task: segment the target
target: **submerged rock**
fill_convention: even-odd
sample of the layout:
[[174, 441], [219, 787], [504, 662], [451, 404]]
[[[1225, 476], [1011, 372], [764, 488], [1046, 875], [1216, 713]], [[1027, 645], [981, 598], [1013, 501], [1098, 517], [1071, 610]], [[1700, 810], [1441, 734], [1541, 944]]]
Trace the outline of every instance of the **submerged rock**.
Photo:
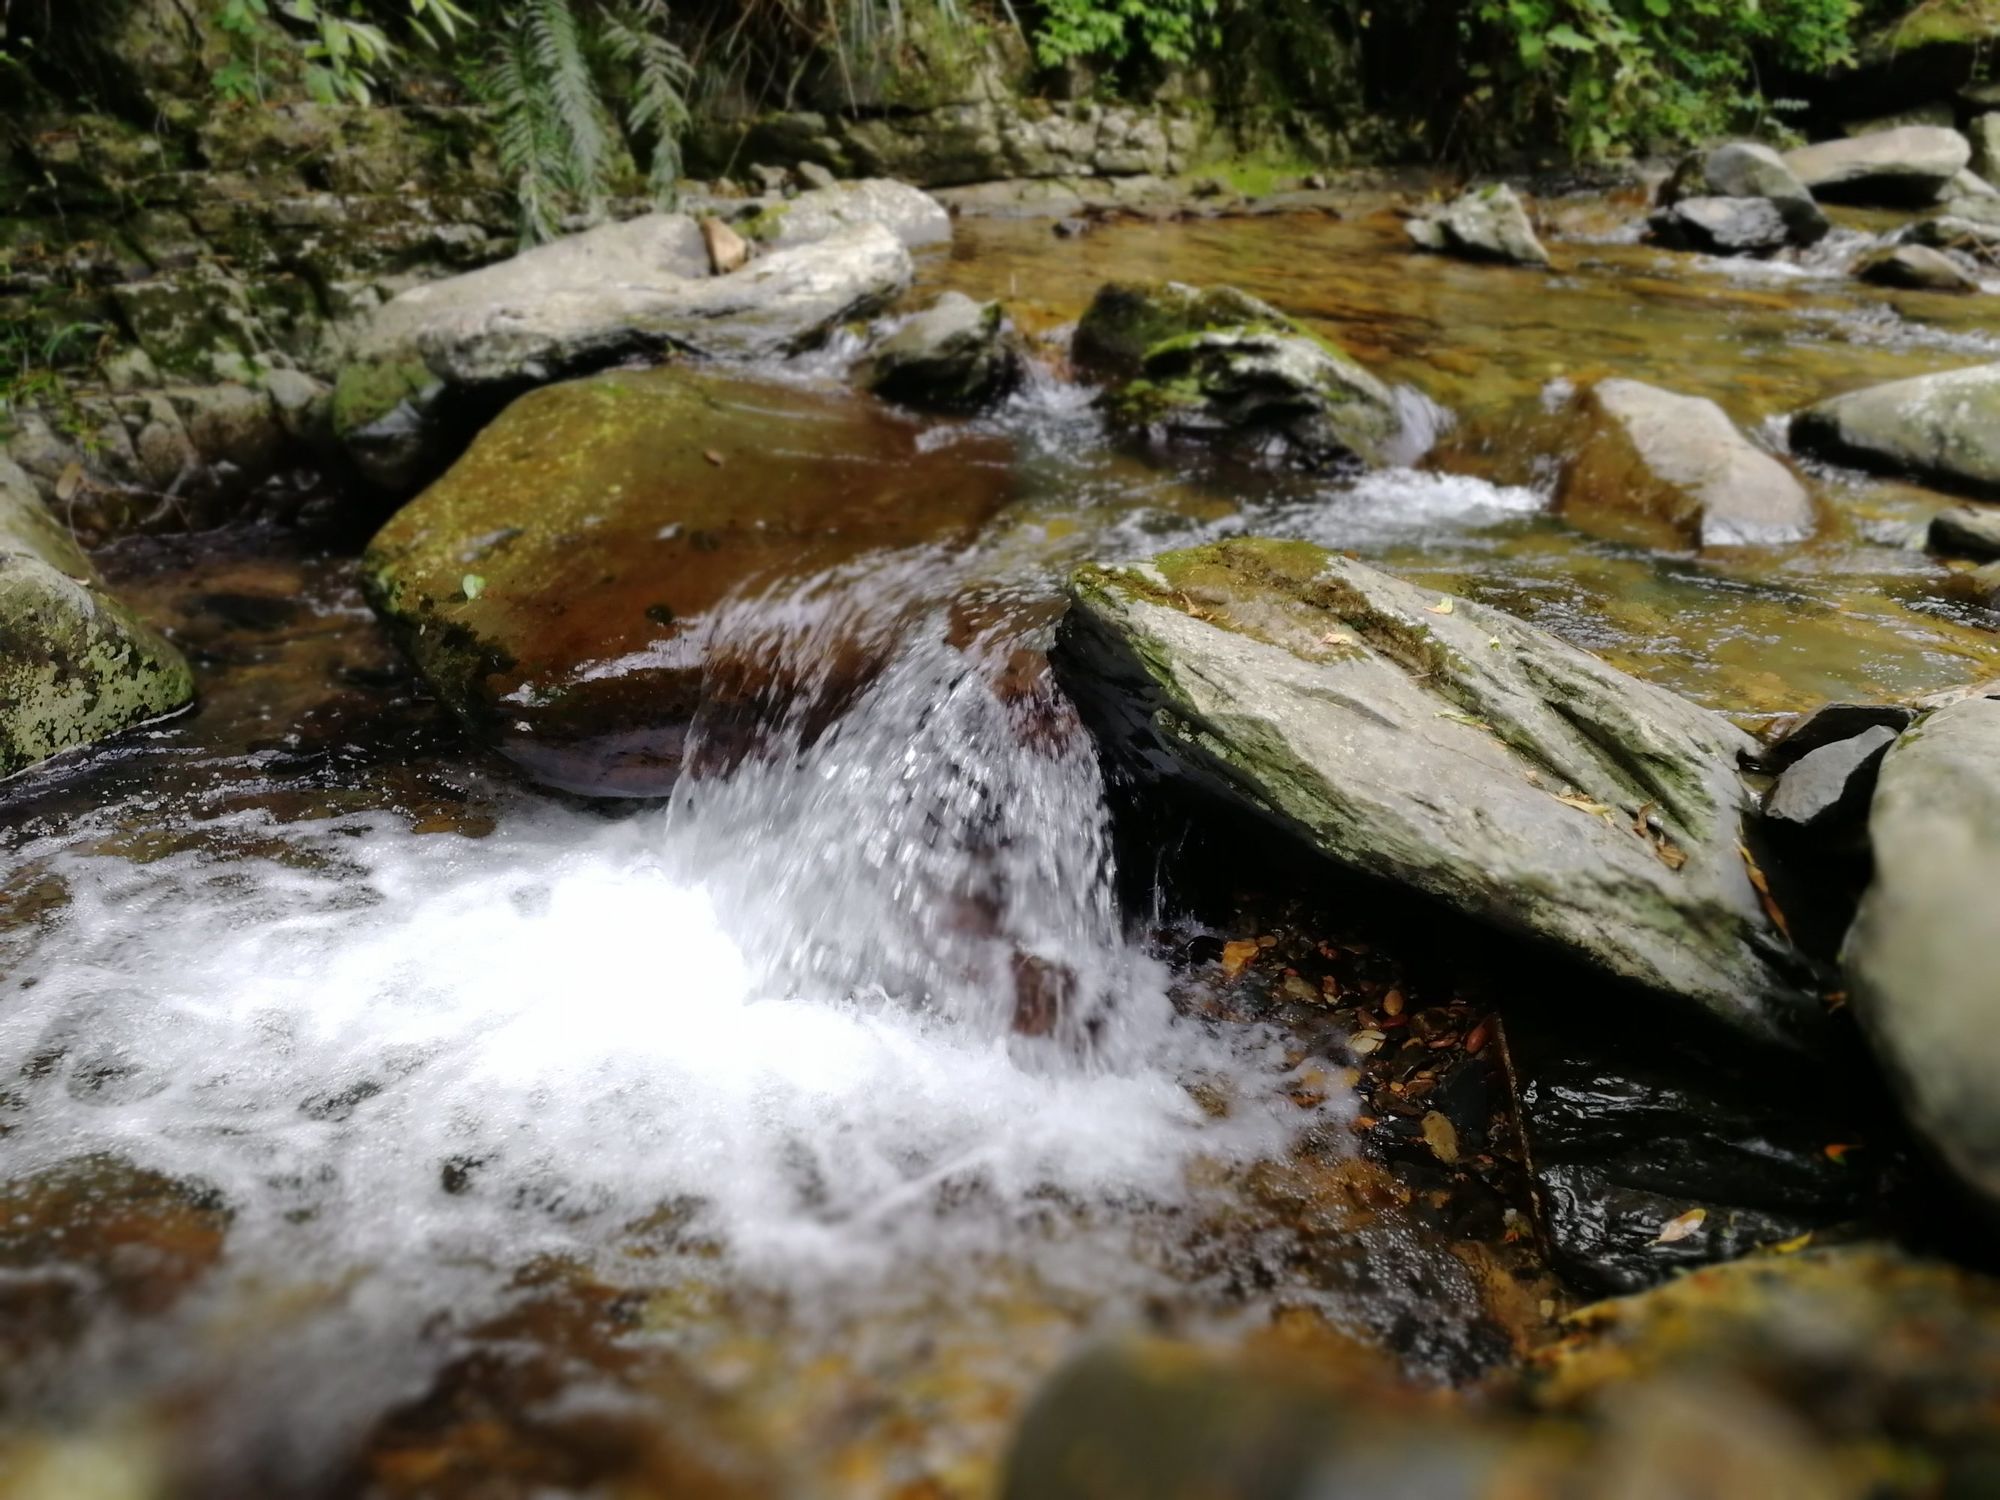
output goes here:
[[[876, 670], [893, 630], [810, 617], [807, 601], [781, 620], [728, 620], [726, 604], [770, 590], [796, 590], [828, 569], [889, 548], [961, 544], [1010, 495], [1012, 471], [999, 438], [926, 451], [917, 427], [861, 396], [674, 368], [604, 375], [536, 391], [514, 402], [437, 484], [402, 509], [371, 542], [363, 560], [363, 586], [418, 669], [477, 739], [497, 748], [539, 780], [570, 790], [607, 795], [664, 795], [682, 770], [698, 715], [724, 756], [743, 716], [784, 715], [795, 704], [835, 705]], [[781, 651], [781, 626], [809, 636]]]
[[0, 776], [9, 775], [67, 749], [100, 741], [135, 725], [176, 712], [194, 701], [194, 681], [186, 661], [171, 644], [105, 591], [91, 561], [42, 504], [26, 474], [0, 458]]
[[1989, 364], [1902, 380], [1837, 396], [1795, 415], [1791, 424], [1792, 441], [1804, 452], [1878, 471], [1907, 474], [1977, 495], [2000, 495], [2000, 364]]
[[1808, 539], [1817, 525], [1814, 501], [1799, 480], [1779, 461], [1755, 446], [1714, 402], [1626, 380], [1602, 380], [1581, 392], [1574, 405], [1575, 446], [1556, 489], [1557, 510], [1575, 523], [1672, 545], [1705, 547], [1786, 544]]
[[1841, 140], [1823, 142], [1788, 152], [1783, 160], [1806, 188], [1818, 196], [1837, 200], [1898, 205], [1933, 203], [1971, 161], [1972, 145], [1956, 130], [1933, 125], [1908, 125]]
[[1902, 244], [1870, 253], [1857, 264], [1855, 273], [1858, 279], [1874, 284], [1903, 289], [1958, 293], [1975, 293], [1982, 290], [1979, 282], [1942, 250], [1919, 244]]
[[2000, 883], [2000, 697], [1979, 696], [1939, 710], [1905, 733], [1883, 762], [1869, 822], [1876, 872], [1843, 952], [1858, 1014], [1916, 1126], [1960, 1179], [1992, 1206], [2000, 1204], [2000, 1031], [1994, 1025], [1994, 1000], [2000, 989], [2000, 921], [1994, 920]]
[[1927, 533], [1927, 547], [1934, 552], [1986, 561], [2000, 559], [2000, 507], [1963, 507], [1941, 513], [1933, 518]]
[[1026, 355], [999, 302], [979, 303], [961, 293], [947, 291], [871, 350], [856, 372], [862, 384], [880, 396], [914, 407], [951, 411], [975, 410], [1007, 395], [1022, 381]]
[[1144, 566], [1081, 569], [1060, 646], [1059, 668], [1112, 755], [1211, 789], [1254, 809], [1339, 864], [1435, 898], [1500, 927], [1539, 938], [1596, 970], [1695, 1002], [1738, 1029], [1773, 1040], [1810, 1029], [1819, 1005], [1805, 992], [1801, 961], [1762, 906], [1742, 849], [1751, 800], [1736, 770], [1751, 741], [1720, 717], [1623, 674], [1511, 616], [1462, 600], [1443, 599], [1309, 544], [1243, 539], [1165, 555]]
[[1660, 206], [1670, 209], [1690, 199], [1733, 200], [1759, 199], [1769, 201], [1783, 220], [1790, 244], [1811, 245], [1826, 237], [1831, 224], [1804, 184], [1774, 149], [1757, 143], [1731, 142], [1687, 158], [1661, 191]]
[[1114, 378], [1100, 404], [1114, 424], [1129, 430], [1245, 445], [1313, 466], [1386, 462], [1404, 437], [1402, 421], [1389, 390], [1343, 352], [1275, 309], [1233, 288], [1200, 290], [1174, 283], [1106, 285], [1083, 316], [1073, 343], [1073, 358], [1081, 370]]
[[1550, 255], [1535, 234], [1525, 207], [1510, 186], [1498, 184], [1467, 192], [1443, 208], [1411, 220], [1406, 227], [1412, 241], [1422, 249], [1474, 259], [1545, 268], [1551, 263]]
[[1722, 255], [1763, 254], [1792, 243], [1792, 232], [1778, 206], [1766, 199], [1750, 197], [1696, 197], [1682, 200], [1653, 214], [1649, 222], [1653, 239], [1672, 248]]

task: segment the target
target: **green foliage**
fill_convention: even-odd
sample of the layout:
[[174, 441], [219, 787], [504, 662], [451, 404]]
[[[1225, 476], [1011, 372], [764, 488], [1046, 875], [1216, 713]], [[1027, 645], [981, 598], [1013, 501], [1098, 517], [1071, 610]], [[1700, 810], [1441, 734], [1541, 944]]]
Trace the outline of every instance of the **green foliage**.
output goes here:
[[1187, 63], [1220, 40], [1217, 20], [1221, 0], [1045, 0], [1033, 37], [1038, 58], [1046, 65], [1057, 65], [1079, 59], [1122, 63], [1136, 56], [1168, 64]]
[[[375, 95], [378, 74], [397, 59], [400, 47], [360, 4], [339, 5], [329, 0], [223, 0], [216, 21], [234, 44], [231, 58], [215, 73], [214, 84], [224, 98], [240, 102], [261, 101], [274, 80], [287, 81], [294, 72], [307, 95], [319, 102], [369, 104]], [[421, 42], [434, 47], [455, 38], [460, 27], [473, 20], [454, 0], [402, 0], [391, 8]]]
[[[635, 147], [650, 158], [645, 180], [653, 199], [663, 205], [671, 203], [679, 167], [679, 138], [686, 125], [691, 70], [683, 53], [667, 34], [666, 0], [626, 0], [581, 11], [574, 0], [522, 0], [495, 23], [489, 55], [472, 77], [473, 89], [497, 111], [496, 140], [503, 168], [515, 182], [523, 240], [534, 242], [553, 236], [565, 211], [600, 216], [614, 185]], [[610, 101], [624, 99], [622, 119]]]
[[1474, 111], [1502, 126], [1518, 130], [1550, 125], [1579, 156], [1600, 157], [1637, 145], [1678, 141], [1726, 130], [1771, 109], [1757, 88], [1760, 58], [1797, 72], [1821, 72], [1852, 61], [1857, 0], [1475, 0], [1459, 17], [1459, 40], [1473, 87], [1467, 101]]

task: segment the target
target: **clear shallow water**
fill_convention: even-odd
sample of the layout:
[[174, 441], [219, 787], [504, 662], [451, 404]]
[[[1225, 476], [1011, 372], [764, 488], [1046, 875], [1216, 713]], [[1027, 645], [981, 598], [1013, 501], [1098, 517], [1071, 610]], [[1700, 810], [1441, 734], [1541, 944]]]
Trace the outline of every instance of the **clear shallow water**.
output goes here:
[[[123, 1434], [202, 1494], [366, 1491], [346, 1466], [468, 1350], [552, 1346], [571, 1361], [562, 1400], [622, 1406], [650, 1425], [719, 1398], [804, 1493], [878, 1494], [921, 1481], [977, 1495], [1021, 1393], [1086, 1331], [1120, 1326], [1245, 1327], [1306, 1307], [1340, 1327], [1397, 1336], [1415, 1368], [1443, 1373], [1486, 1311], [1468, 1264], [1399, 1219], [1392, 1193], [1354, 1213], [1335, 1057], [1228, 1014], [1219, 973], [1170, 974], [1137, 912], [1118, 910], [1100, 773], [1041, 665], [1067, 566], [1245, 531], [1303, 536], [1523, 612], [1632, 669], [1749, 719], [1834, 696], [1914, 693], [2000, 672], [1990, 617], [1952, 596], [1949, 571], [1904, 544], [1940, 498], [1843, 474], [1816, 477], [1836, 521], [1813, 547], [1732, 558], [1665, 557], [1579, 535], [1546, 514], [1547, 459], [1535, 421], [1550, 381], [1612, 370], [1711, 395], [1755, 425], [1828, 388], [1991, 356], [1972, 312], [1666, 257], [1629, 245], [1583, 245], [1553, 281], [1395, 254], [1392, 223], [1306, 220], [1111, 229], [1059, 243], [1042, 226], [969, 223], [934, 279], [1017, 294], [1029, 326], [1061, 324], [1113, 275], [1232, 281], [1326, 325], [1427, 410], [1451, 409], [1434, 472], [1394, 470], [1339, 484], [1107, 448], [1077, 388], [1045, 379], [1002, 415], [927, 436], [943, 452], [971, 431], [1011, 444], [1020, 495], [969, 549], [884, 555], [723, 612], [716, 637], [799, 661], [857, 630], [894, 643], [889, 667], [829, 735], [789, 738], [661, 807], [615, 813], [523, 789], [473, 757], [397, 675], [342, 566], [243, 546], [121, 562], [125, 592], [197, 651], [206, 706], [103, 757], [1, 789], [8, 871], [0, 888], [0, 1137], [14, 1181], [106, 1156], [200, 1189], [196, 1206], [148, 1211], [126, 1250], [0, 1236], [0, 1271], [24, 1288], [132, 1273], [145, 1285], [186, 1212], [217, 1226], [187, 1295], [109, 1314], [12, 1369], [17, 1413]], [[555, 1279], [592, 1312], [561, 1334], [504, 1322]], [[1073, 995], [1054, 1036], [1023, 1035], [1023, 969]], [[585, 1355], [607, 1328], [684, 1372], [674, 1380]], [[82, 1196], [137, 1197], [115, 1173]], [[22, 1190], [16, 1228], [48, 1212]]]

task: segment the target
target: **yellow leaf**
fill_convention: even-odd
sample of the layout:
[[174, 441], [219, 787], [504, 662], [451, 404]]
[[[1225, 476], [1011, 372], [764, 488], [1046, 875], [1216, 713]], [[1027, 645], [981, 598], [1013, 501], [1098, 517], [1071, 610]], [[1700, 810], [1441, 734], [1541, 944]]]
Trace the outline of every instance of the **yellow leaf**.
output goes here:
[[1259, 942], [1254, 939], [1225, 942], [1222, 957], [1222, 965], [1225, 976], [1232, 979], [1240, 975], [1261, 950]]
[[1332, 629], [1322, 636], [1319, 643], [1326, 646], [1347, 645], [1353, 645], [1357, 644], [1356, 638], [1350, 634]]
[[1555, 799], [1562, 804], [1593, 815], [1602, 816], [1608, 815], [1612, 810], [1609, 806], [1577, 794], [1560, 795]]
[[1655, 1242], [1659, 1244], [1672, 1244], [1687, 1239], [1701, 1229], [1707, 1217], [1706, 1209], [1697, 1208], [1688, 1211], [1662, 1224]]
[[1440, 615], [1449, 615], [1454, 613], [1455, 604], [1453, 599], [1447, 596], [1441, 598], [1437, 604], [1428, 608], [1428, 612]]
[[1814, 1240], [1814, 1232], [1808, 1231], [1799, 1236], [1780, 1242], [1769, 1247], [1772, 1253], [1781, 1254], [1794, 1254], [1807, 1248]]
[[1457, 1163], [1459, 1157], [1458, 1139], [1455, 1128], [1447, 1117], [1436, 1111], [1432, 1111], [1423, 1116], [1421, 1127], [1425, 1139], [1439, 1160], [1448, 1165]]

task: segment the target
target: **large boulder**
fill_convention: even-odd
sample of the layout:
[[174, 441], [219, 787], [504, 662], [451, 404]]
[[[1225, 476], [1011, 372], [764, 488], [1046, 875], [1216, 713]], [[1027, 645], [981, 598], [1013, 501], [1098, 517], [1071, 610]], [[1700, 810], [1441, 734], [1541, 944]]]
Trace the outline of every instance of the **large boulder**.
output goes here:
[[1230, 287], [1200, 290], [1175, 283], [1113, 283], [1101, 289], [1079, 324], [1071, 352], [1080, 371], [1112, 379], [1101, 404], [1114, 424], [1128, 430], [1234, 443], [1260, 451], [1275, 451], [1309, 466], [1388, 462], [1405, 438], [1403, 421], [1387, 388], [1342, 351], [1267, 304]]
[[1625, 675], [1512, 616], [1463, 600], [1441, 599], [1364, 565], [1303, 543], [1242, 539], [1165, 555], [1138, 567], [1086, 567], [1076, 575], [1058, 660], [1066, 682], [1113, 752], [1152, 772], [1186, 778], [1260, 812], [1333, 861], [1549, 944], [1601, 972], [1689, 1000], [1743, 1031], [1767, 1039], [1796, 1038], [1818, 1012], [1795, 953], [1762, 902], [1744, 850], [1751, 799], [1737, 772], [1751, 741], [1721, 717]]
[[1660, 194], [1660, 205], [1666, 209], [1690, 199], [1754, 199], [1767, 201], [1781, 214], [1790, 242], [1808, 246], [1824, 238], [1830, 227], [1828, 219], [1799, 178], [1776, 151], [1759, 143], [1731, 142], [1686, 158]]
[[826, 238], [783, 248], [728, 276], [713, 276], [698, 221], [683, 214], [654, 214], [562, 239], [466, 275], [411, 288], [381, 308], [361, 331], [354, 351], [357, 361], [379, 364], [420, 362], [437, 378], [459, 388], [540, 383], [631, 357], [677, 350], [713, 357], [749, 359], [786, 354], [810, 346], [849, 319], [877, 310], [907, 287], [913, 271], [907, 251], [892, 231], [871, 222], [842, 226]]
[[1551, 263], [1549, 254], [1536, 235], [1526, 209], [1511, 187], [1500, 183], [1468, 192], [1441, 208], [1411, 220], [1406, 229], [1412, 241], [1421, 249], [1465, 258], [1544, 268]]
[[1883, 762], [1869, 822], [1876, 871], [1844, 950], [1855, 1007], [1914, 1122], [1956, 1174], [1989, 1204], [2000, 1208], [2000, 1094], [1993, 1085], [2000, 1068], [2000, 1031], [1993, 1025], [2000, 988], [2000, 920], [1996, 920], [1996, 891], [2000, 891], [2000, 697], [1976, 696], [1939, 710], [1904, 734]]
[[1008, 497], [1013, 480], [1003, 441], [970, 437], [944, 450], [924, 447], [920, 428], [863, 396], [669, 367], [601, 375], [528, 393], [504, 412], [439, 481], [400, 511], [370, 543], [362, 563], [363, 587], [419, 670], [472, 734], [550, 785], [598, 795], [664, 795], [680, 774], [698, 715], [721, 755], [741, 713], [779, 712], [818, 693], [829, 706], [869, 678], [891, 633], [829, 624], [817, 642], [781, 653], [754, 615], [731, 616], [727, 606], [766, 590], [793, 588], [871, 551], [963, 543]]
[[1009, 394], [1025, 374], [1026, 352], [999, 302], [979, 303], [959, 292], [948, 291], [910, 318], [870, 351], [856, 372], [862, 384], [880, 396], [914, 407], [951, 411], [975, 410]]
[[1779, 207], [1763, 197], [1688, 197], [1656, 211], [1648, 221], [1652, 239], [1670, 248], [1720, 255], [1752, 255], [1772, 252], [1792, 242], [1793, 236]]
[[751, 240], [773, 251], [819, 242], [849, 228], [875, 223], [891, 231], [906, 248], [917, 249], [950, 242], [952, 231], [949, 212], [934, 197], [909, 184], [888, 179], [866, 179], [807, 190], [791, 198], [761, 199], [737, 225]]
[[1940, 513], [1932, 519], [1927, 531], [1926, 545], [1932, 552], [1984, 561], [2000, 560], [2000, 507], [1983, 506], [1958, 508]]
[[26, 475], [9, 462], [0, 459], [0, 778], [66, 750], [102, 740], [130, 727], [178, 711], [194, 700], [194, 683], [187, 663], [175, 648], [107, 593], [88, 558], [45, 508]]
[[1555, 494], [1559, 512], [1576, 524], [1672, 546], [1777, 545], [1805, 540], [1817, 523], [1814, 501], [1799, 480], [1779, 461], [1755, 446], [1714, 402], [1627, 380], [1602, 380], [1582, 391], [1573, 406], [1576, 434]]
[[1972, 145], [1957, 130], [1931, 125], [1908, 125], [1845, 139], [1822, 142], [1788, 152], [1783, 160], [1803, 185], [1815, 195], [1826, 199], [1899, 205], [1932, 203], [1968, 165], [1972, 156]]
[[1792, 442], [1803, 452], [1881, 472], [1907, 474], [1975, 495], [2000, 495], [2000, 364], [1988, 364], [1906, 379], [1834, 397], [1795, 415], [1791, 423]]

